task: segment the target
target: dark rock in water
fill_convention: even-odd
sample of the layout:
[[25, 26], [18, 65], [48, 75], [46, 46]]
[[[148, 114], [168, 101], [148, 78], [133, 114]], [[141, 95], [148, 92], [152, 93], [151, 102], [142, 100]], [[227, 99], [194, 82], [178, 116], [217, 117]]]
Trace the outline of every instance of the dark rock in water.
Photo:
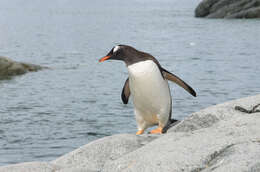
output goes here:
[[195, 17], [219, 18], [260, 18], [260, 0], [203, 0], [197, 7], [195, 10]]
[[37, 65], [26, 63], [17, 62], [10, 59], [6, 57], [1, 57], [0, 55], [0, 79], [3, 79], [12, 76], [24, 74], [28, 72], [37, 71], [45, 68], [47, 67], [44, 67]]

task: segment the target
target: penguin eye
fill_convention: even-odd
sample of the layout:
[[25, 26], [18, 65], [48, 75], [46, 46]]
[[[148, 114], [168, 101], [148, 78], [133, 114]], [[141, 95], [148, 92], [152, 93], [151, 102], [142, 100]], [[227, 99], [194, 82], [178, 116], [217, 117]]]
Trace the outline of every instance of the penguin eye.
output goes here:
[[114, 52], [115, 55], [119, 55], [120, 53], [120, 51], [118, 50]]

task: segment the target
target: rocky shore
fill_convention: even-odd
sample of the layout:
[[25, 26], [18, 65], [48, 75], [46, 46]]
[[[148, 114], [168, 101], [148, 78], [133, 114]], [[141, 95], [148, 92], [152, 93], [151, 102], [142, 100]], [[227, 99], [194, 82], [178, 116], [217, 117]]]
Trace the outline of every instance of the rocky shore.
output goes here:
[[159, 172], [179, 171], [190, 172], [210, 172], [208, 171], [221, 172], [225, 171], [232, 172], [260, 172], [260, 116], [259, 107], [256, 107], [252, 113], [247, 113], [240, 111], [236, 106], [242, 107], [245, 109], [252, 109], [255, 105], [260, 103], [260, 95], [258, 95], [228, 102], [210, 107], [194, 113], [176, 125], [169, 129], [167, 133], [162, 135], [151, 135], [147, 134], [139, 136], [132, 134], [121, 134], [102, 138], [85, 145], [69, 153], [50, 162], [30, 162], [13, 165], [9, 165], [0, 167], [0, 172], [96, 172], [100, 171], [105, 172]]
[[39, 65], [37, 65], [26, 63], [18, 62], [14, 61], [9, 58], [0, 56], [0, 79], [4, 79], [13, 76], [20, 75], [24, 74], [28, 72], [33, 72], [46, 68]]
[[195, 10], [195, 17], [219, 18], [260, 18], [260, 0], [202, 0]]

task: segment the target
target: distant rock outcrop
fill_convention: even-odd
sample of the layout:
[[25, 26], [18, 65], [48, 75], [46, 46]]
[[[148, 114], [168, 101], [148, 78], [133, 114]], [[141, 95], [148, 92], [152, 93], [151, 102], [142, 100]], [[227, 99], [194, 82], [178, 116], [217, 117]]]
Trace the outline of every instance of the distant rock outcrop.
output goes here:
[[0, 56], [0, 79], [3, 79], [7, 77], [12, 76], [24, 74], [28, 72], [41, 70], [42, 69], [47, 67], [44, 67], [37, 65], [27, 63], [17, 62], [10, 59], [9, 58]]
[[195, 10], [195, 17], [219, 18], [260, 18], [260, 0], [203, 0], [197, 7]]
[[[171, 171], [182, 172], [223, 172], [227, 171], [238, 172], [260, 172], [260, 114], [257, 110], [260, 99], [260, 95], [249, 97], [228, 102], [207, 108], [193, 114], [168, 130], [167, 134], [159, 135], [154, 135], [146, 134], [139, 136], [132, 134], [121, 134], [102, 138], [87, 144], [51, 162], [35, 162], [4, 166], [0, 167], [0, 172], [61, 172], [159, 172], [167, 172]], [[255, 111], [250, 114], [240, 109], [252, 109], [253, 106]]]

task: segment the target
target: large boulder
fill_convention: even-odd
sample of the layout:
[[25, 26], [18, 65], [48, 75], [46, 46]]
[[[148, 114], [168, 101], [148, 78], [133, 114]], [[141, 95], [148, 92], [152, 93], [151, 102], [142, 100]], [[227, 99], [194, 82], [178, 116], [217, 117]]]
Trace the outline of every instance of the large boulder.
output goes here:
[[9, 58], [0, 56], [0, 79], [2, 79], [11, 76], [19, 75], [24, 74], [28, 72], [37, 71], [47, 67], [44, 67], [37, 65], [27, 63], [23, 63], [14, 61]]
[[[138, 171], [143, 172], [155, 172], [159, 171], [164, 172], [172, 171], [193, 172], [201, 171], [202, 172], [221, 172], [225, 171], [244, 172], [260, 172], [260, 114], [259, 109], [245, 113], [235, 109], [250, 109], [255, 105], [260, 103], [260, 95], [249, 97], [228, 102], [207, 108], [193, 114], [168, 130], [167, 134], [159, 135], [151, 135], [147, 134], [139, 136], [132, 134], [122, 134], [106, 137], [87, 144], [49, 163], [29, 164], [22, 164], [0, 167], [0, 172], [18, 172], [22, 171], [17, 167], [23, 167], [25, 172], [38, 167], [36, 171], [49, 170], [56, 172], [95, 172], [99, 171], [104, 172], [134, 172]], [[239, 105], [241, 108], [234, 108]]]
[[195, 10], [195, 17], [219, 18], [260, 18], [260, 0], [203, 0], [197, 7]]
[[151, 141], [157, 138], [159, 135], [148, 135], [138, 136], [131, 134], [121, 134], [117, 135], [111, 136], [94, 141], [67, 154], [51, 162], [54, 164], [65, 168], [60, 171], [78, 171], [83, 168], [85, 171], [101, 171], [106, 163], [113, 161], [127, 154], [140, 148]]
[[233, 108], [236, 106], [241, 106], [245, 108], [251, 108], [252, 106], [260, 103], [260, 95], [257, 96], [241, 99], [210, 107], [195, 113], [175, 126], [168, 130], [168, 133], [138, 149], [113, 161], [111, 161], [105, 164], [103, 171], [120, 172], [149, 171], [185, 171], [190, 172], [201, 171], [206, 172], [210, 171], [219, 172], [227, 171], [246, 172], [260, 171], [260, 112], [249, 114], [238, 111]]
[[0, 172], [53, 172], [59, 169], [59, 167], [55, 165], [45, 162], [27, 162], [25, 163], [16, 164], [12, 165], [4, 166], [0, 167]]

